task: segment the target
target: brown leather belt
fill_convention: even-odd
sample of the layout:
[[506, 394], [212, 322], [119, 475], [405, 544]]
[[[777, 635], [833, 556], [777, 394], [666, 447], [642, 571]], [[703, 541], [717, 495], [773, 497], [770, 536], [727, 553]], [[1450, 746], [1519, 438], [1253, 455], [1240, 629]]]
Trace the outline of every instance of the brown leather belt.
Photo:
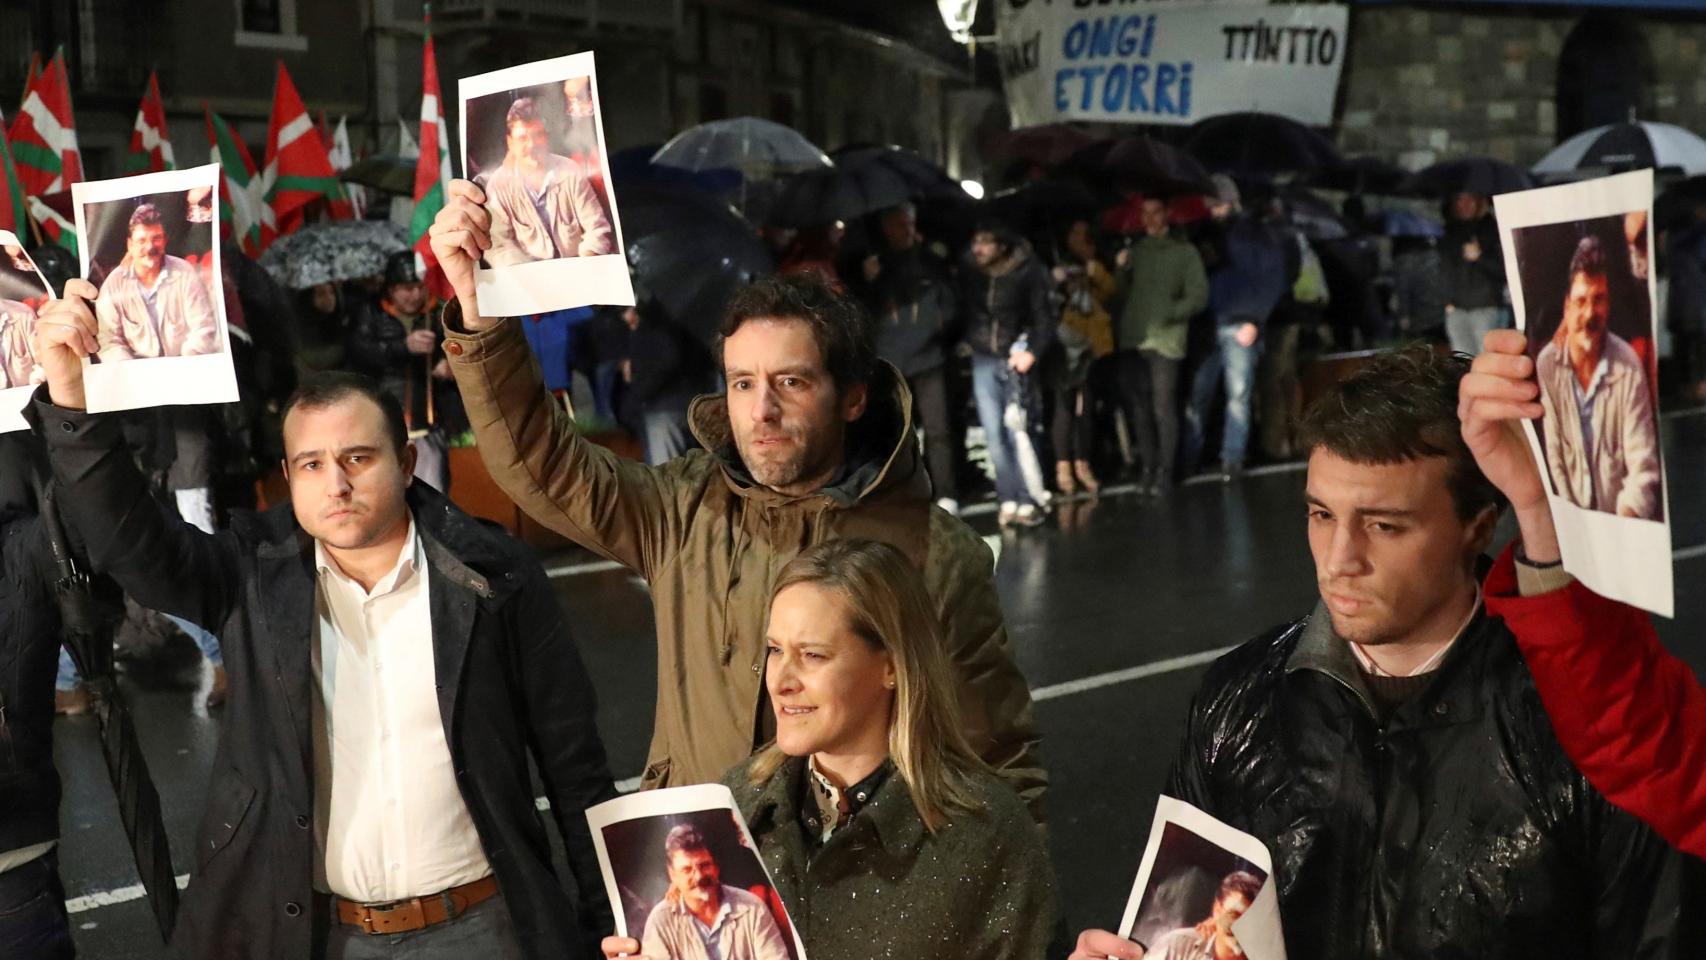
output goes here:
[[398, 934], [419, 930], [454, 919], [472, 907], [496, 895], [499, 890], [494, 875], [431, 895], [386, 903], [370, 904], [359, 903], [332, 896], [340, 923], [355, 927], [370, 935]]

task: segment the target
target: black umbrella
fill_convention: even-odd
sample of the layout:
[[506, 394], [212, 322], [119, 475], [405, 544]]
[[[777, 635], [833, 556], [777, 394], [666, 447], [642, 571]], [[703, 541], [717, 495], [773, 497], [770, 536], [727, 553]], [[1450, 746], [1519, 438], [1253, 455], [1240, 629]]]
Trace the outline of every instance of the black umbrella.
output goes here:
[[906, 185], [909, 195], [915, 199], [958, 199], [966, 196], [962, 187], [941, 168], [912, 150], [891, 145], [887, 146], [859, 146], [835, 151], [831, 156], [838, 167], [850, 169], [869, 163], [880, 165], [897, 174]]
[[1512, 164], [1484, 157], [1470, 157], [1450, 160], [1435, 164], [1412, 175], [1403, 187], [1409, 192], [1425, 195], [1448, 197], [1463, 193], [1490, 196], [1529, 189], [1534, 185], [1533, 179], [1528, 172]]
[[1029, 238], [1053, 237], [1079, 218], [1093, 219], [1104, 204], [1088, 186], [1076, 180], [1044, 179], [999, 193], [989, 199], [985, 206], [990, 215]]
[[337, 176], [340, 180], [406, 196], [413, 196], [416, 170], [416, 160], [392, 154], [368, 157], [353, 164]]
[[911, 194], [906, 181], [886, 164], [867, 162], [847, 167], [840, 166], [804, 172], [788, 178], [774, 202], [768, 208], [766, 222], [783, 226], [806, 227], [847, 220], [892, 207], [909, 200]]
[[1383, 196], [1398, 195], [1409, 174], [1406, 170], [1381, 158], [1367, 155], [1343, 159], [1338, 165], [1320, 170], [1309, 176], [1306, 180], [1311, 186], [1354, 194], [1371, 194]]
[[1344, 164], [1340, 154], [1324, 135], [1290, 118], [1259, 112], [1243, 112], [1210, 117], [1196, 124], [1189, 133], [1184, 147], [1212, 171], [1228, 173], [1238, 178], [1261, 180], [1270, 179], [1279, 174], [1311, 174]]
[[1353, 231], [1338, 209], [1323, 198], [1306, 190], [1294, 188], [1282, 192], [1281, 198], [1285, 207], [1287, 221], [1309, 240], [1336, 240], [1348, 238]]
[[657, 299], [670, 320], [700, 336], [707, 344], [714, 339], [724, 307], [736, 291], [774, 270], [774, 259], [754, 230], [725, 203], [705, 193], [680, 185], [617, 182], [627, 257], [638, 285]]
[[1153, 196], [1174, 196], [1212, 193], [1214, 188], [1208, 170], [1192, 156], [1178, 148], [1147, 136], [1138, 135], [1117, 140], [1106, 152], [1102, 165], [1118, 184]]
[[1066, 124], [1049, 124], [1016, 130], [1003, 134], [998, 143], [998, 151], [1011, 159], [1042, 166], [1053, 166], [1063, 163], [1084, 148], [1102, 138], [1094, 134]]

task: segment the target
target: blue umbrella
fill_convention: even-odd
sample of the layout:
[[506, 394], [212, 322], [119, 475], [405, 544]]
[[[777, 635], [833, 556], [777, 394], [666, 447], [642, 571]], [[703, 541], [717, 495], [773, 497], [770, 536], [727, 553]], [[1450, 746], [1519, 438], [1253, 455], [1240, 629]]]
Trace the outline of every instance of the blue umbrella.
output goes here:
[[1411, 210], [1403, 209], [1383, 210], [1378, 216], [1380, 231], [1384, 235], [1393, 237], [1438, 238], [1443, 236], [1444, 232], [1443, 226], [1437, 221]]

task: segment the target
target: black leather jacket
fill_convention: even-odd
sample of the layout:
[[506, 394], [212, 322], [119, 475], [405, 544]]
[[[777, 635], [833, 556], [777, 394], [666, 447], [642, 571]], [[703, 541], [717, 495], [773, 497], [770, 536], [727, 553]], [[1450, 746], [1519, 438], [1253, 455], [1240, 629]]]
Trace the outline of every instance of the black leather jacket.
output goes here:
[[1571, 764], [1559, 746], [1513, 637], [1500, 619], [1480, 613], [1449, 651], [1430, 687], [1380, 726], [1354, 656], [1321, 612], [1244, 644], [1212, 665], [1196, 697], [1168, 792], [1265, 842], [1273, 859], [1289, 956], [1325, 960], [1494, 960], [1528, 958], [1603, 960], [1682, 956], [1676, 934], [1677, 890], [1660, 875], [1677, 855], [1646, 827], [1610, 805]]
[[1004, 358], [1021, 333], [1028, 335], [1028, 350], [1041, 358], [1053, 343], [1060, 316], [1053, 299], [1053, 279], [1026, 245], [1021, 245], [987, 269], [980, 268], [968, 257], [962, 267], [958, 302], [964, 318], [965, 341], [976, 353]]

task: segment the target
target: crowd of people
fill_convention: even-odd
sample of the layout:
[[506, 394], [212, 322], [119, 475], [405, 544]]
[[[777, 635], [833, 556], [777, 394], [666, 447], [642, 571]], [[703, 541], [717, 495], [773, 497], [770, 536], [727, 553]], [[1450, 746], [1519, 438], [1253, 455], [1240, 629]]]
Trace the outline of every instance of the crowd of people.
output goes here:
[[[606, 398], [644, 438], [644, 462], [597, 444], [553, 392], [521, 319], [480, 314], [474, 268], [495, 242], [481, 187], [456, 180], [430, 236], [455, 298], [435, 304], [404, 253], [366, 295], [330, 284], [301, 293], [288, 350], [243, 361], [251, 415], [239, 431], [250, 461], [284, 464], [288, 503], [203, 524], [196, 498], [163, 498], [121, 415], [86, 413], [82, 360], [98, 350], [100, 291], [73, 277], [37, 315], [34, 346], [43, 381], [0, 459], [1, 598], [7, 816], [0, 823], [0, 943], [9, 957], [73, 955], [58, 866], [51, 681], [62, 625], [53, 545], [68, 538], [80, 566], [207, 638], [224, 681], [222, 736], [173, 941], [188, 957], [775, 957], [786, 928], [820, 959], [955, 952], [988, 959], [1241, 956], [1230, 923], [1256, 899], [1256, 877], [1226, 876], [1208, 919], [1145, 945], [1102, 930], [1066, 930], [1042, 828], [1049, 785], [1030, 690], [1010, 651], [990, 550], [959, 517], [958, 361], [965, 360], [1003, 525], [1040, 524], [1057, 495], [1100, 489], [1109, 411], [1142, 491], [1160, 497], [1199, 466], [1234, 479], [1267, 429], [1307, 462], [1307, 541], [1321, 591], [1313, 607], [1215, 662], [1193, 701], [1167, 790], [1268, 847], [1290, 956], [1664, 957], [1690, 955], [1679, 850], [1701, 853], [1706, 694], [1658, 645], [1647, 616], [1592, 594], [1565, 573], [1540, 471], [1514, 422], [1542, 415], [1542, 388], [1505, 307], [1484, 205], [1467, 202], [1444, 244], [1442, 330], [1459, 352], [1425, 342], [1377, 353], [1303, 408], [1296, 365], [1326, 273], [1276, 207], [1248, 211], [1235, 183], [1219, 180], [1205, 219], [1181, 231], [1158, 199], [1140, 202], [1132, 238], [1109, 241], [1090, 218], [1071, 220], [1048, 250], [1002, 223], [979, 223], [957, 265], [922, 241], [910, 206], [884, 211], [873, 247], [850, 260], [824, 241], [731, 299], [704, 371], [652, 303], [609, 315], [591, 379], [627, 385]], [[670, 834], [672, 899], [657, 905], [639, 938], [618, 937], [584, 810], [616, 794], [596, 723], [596, 696], [557, 599], [534, 553], [448, 500], [447, 449], [471, 436], [491, 477], [526, 515], [645, 580], [656, 619], [658, 699], [643, 788], [722, 782], [731, 789], [787, 913], [723, 883], [704, 837]], [[541, 779], [571, 875], [557, 877], [529, 771]], [[211, 434], [204, 411], [157, 414], [152, 436]], [[1488, 569], [1496, 522], [1509, 510], [1521, 535]], [[688, 369], [721, 386], [692, 400]], [[1284, 361], [1277, 389], [1263, 390], [1263, 365]], [[244, 312], [270, 308], [229, 280]]]

